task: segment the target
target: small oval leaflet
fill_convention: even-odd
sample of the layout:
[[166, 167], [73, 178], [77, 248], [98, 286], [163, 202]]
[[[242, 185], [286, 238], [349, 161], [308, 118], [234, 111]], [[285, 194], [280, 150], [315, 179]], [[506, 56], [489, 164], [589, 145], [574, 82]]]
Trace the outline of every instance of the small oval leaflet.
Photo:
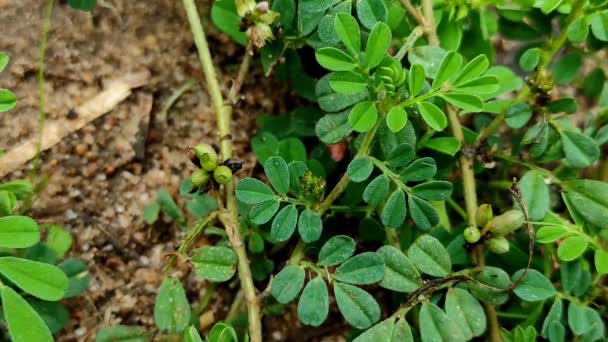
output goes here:
[[321, 248], [319, 253], [318, 260], [319, 265], [324, 266], [334, 266], [343, 262], [352, 256], [356, 248], [356, 242], [351, 238], [344, 235], [337, 235], [328, 240]]
[[229, 280], [235, 274], [236, 270], [237, 257], [231, 249], [227, 247], [220, 247], [203, 247], [194, 252], [192, 259], [192, 261], [196, 269], [196, 273], [203, 278], [215, 282], [221, 282]]

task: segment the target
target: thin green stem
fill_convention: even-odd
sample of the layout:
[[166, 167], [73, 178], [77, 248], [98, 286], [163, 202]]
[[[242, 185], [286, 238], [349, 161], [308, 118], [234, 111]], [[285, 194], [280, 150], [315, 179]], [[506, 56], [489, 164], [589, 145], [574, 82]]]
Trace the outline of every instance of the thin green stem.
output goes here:
[[402, 60], [408, 52], [414, 45], [419, 38], [424, 34], [424, 30], [422, 26], [416, 26], [411, 32], [404, 40], [402, 46], [394, 56], [395, 60]]
[[[226, 212], [220, 213], [220, 219], [223, 223], [233, 249], [238, 259], [238, 274], [247, 304], [250, 338], [252, 342], [262, 342], [261, 306], [257, 296], [257, 291], [254, 285], [248, 258], [241, 234], [235, 190], [235, 185], [233, 181], [224, 186], [225, 194], [225, 204]], [[231, 135], [232, 106], [224, 103], [215, 69], [205, 34], [194, 0], [183, 0], [183, 5], [186, 11], [198, 52], [200, 62], [206, 79], [207, 85], [216, 113], [222, 159], [227, 160], [232, 158], [233, 150]], [[243, 79], [249, 67], [250, 61], [250, 51], [246, 52], [237, 81], [236, 90], [231, 91], [231, 96], [236, 98], [240, 85], [238, 81]]]
[[36, 146], [36, 154], [33, 163], [33, 167], [30, 176], [32, 183], [36, 183], [40, 166], [40, 160], [42, 149], [42, 140], [46, 119], [46, 107], [45, 84], [45, 59], [48, 42], [48, 36], [51, 26], [51, 22], [54, 5], [54, 0], [48, 0], [45, 12], [39, 49], [39, 66], [38, 75], [39, 105], [38, 128], [38, 140]]
[[448, 198], [446, 202], [454, 211], [460, 215], [463, 220], [466, 220], [467, 216], [466, 211], [456, 202], [451, 198]]
[[[463, 190], [465, 199], [465, 203], [467, 222], [469, 226], [475, 225], [475, 214], [478, 206], [477, 199], [475, 179], [473, 167], [474, 160], [462, 153], [459, 155], [459, 161], [463, 184]], [[463, 144], [465, 144], [464, 136], [461, 124], [459, 120], [457, 111], [451, 107], [448, 107], [448, 117], [453, 135], [457, 139]]]

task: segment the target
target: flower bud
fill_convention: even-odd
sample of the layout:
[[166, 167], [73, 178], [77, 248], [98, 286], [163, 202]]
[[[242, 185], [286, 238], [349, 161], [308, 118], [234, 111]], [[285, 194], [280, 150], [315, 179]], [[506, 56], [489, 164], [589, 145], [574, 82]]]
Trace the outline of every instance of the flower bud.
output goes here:
[[233, 174], [229, 167], [222, 165], [216, 168], [213, 173], [215, 181], [220, 184], [225, 184], [229, 183], [232, 179]]
[[199, 169], [195, 171], [194, 171], [191, 176], [192, 185], [199, 188], [204, 186], [207, 185], [211, 178], [210, 174], [205, 171], [206, 170]]
[[272, 30], [268, 24], [264, 23], [258, 23], [253, 26], [249, 28], [246, 32], [251, 41], [256, 47], [261, 48], [265, 46], [267, 41], [270, 41], [274, 39], [274, 36]]
[[211, 145], [207, 144], [198, 144], [194, 149], [198, 158], [199, 158], [202, 169], [209, 172], [215, 170], [218, 164], [218, 156], [216, 151]]
[[480, 231], [477, 227], [473, 226], [470, 226], [465, 229], [463, 233], [465, 240], [469, 243], [475, 243], [479, 241], [481, 237], [481, 235]]
[[495, 235], [500, 235], [504, 236], [513, 232], [522, 226], [525, 222], [525, 218], [524, 214], [520, 211], [516, 210], [510, 210], [496, 217], [494, 217], [490, 223], [491, 227], [491, 232]]
[[486, 243], [489, 249], [493, 252], [497, 254], [503, 254], [508, 252], [510, 247], [509, 242], [504, 236], [495, 236], [487, 241]]
[[484, 227], [491, 219], [492, 221], [493, 214], [491, 205], [487, 204], [481, 204], [477, 209], [475, 217], [476, 219], [476, 223], [477, 227]]

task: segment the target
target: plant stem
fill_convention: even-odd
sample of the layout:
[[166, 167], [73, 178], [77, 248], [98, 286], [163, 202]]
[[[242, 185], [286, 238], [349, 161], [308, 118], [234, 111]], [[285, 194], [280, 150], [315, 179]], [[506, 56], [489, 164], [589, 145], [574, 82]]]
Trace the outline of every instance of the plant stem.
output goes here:
[[413, 46], [416, 42], [424, 33], [423, 26], [416, 26], [411, 32], [405, 39], [401, 47], [395, 55], [394, 58], [399, 61], [403, 59], [407, 53]]
[[[463, 189], [465, 200], [465, 204], [467, 220], [467, 224], [470, 226], [475, 225], [475, 215], [478, 205], [477, 200], [475, 179], [473, 167], [475, 161], [463, 153], [460, 152], [459, 161], [463, 184]], [[447, 111], [451, 129], [454, 137], [460, 141], [464, 147], [465, 142], [461, 124], [459, 120], [457, 111], [450, 106], [449, 105]]]
[[422, 10], [424, 18], [425, 29], [425, 33], [431, 46], [439, 46], [439, 40], [437, 36], [434, 18], [433, 11], [433, 0], [422, 0]]
[[413, 6], [409, 0], [399, 0], [402, 4], [412, 16], [417, 23], [421, 26], [425, 26], [425, 21], [421, 14], [419, 10]]
[[36, 154], [34, 159], [33, 166], [30, 177], [35, 186], [35, 178], [37, 178], [40, 165], [40, 160], [42, 148], [42, 138], [45, 126], [46, 118], [46, 107], [45, 84], [45, 59], [48, 40], [48, 36], [51, 26], [51, 22], [54, 4], [54, 0], [48, 0], [45, 12], [39, 50], [39, 64], [38, 77], [39, 99], [38, 133], [38, 140], [36, 144]]
[[[252, 342], [262, 342], [261, 308], [254, 285], [248, 258], [240, 231], [234, 181], [225, 185], [225, 202], [226, 212], [220, 213], [220, 219], [223, 223], [233, 249], [238, 258], [238, 273], [246, 301], [248, 313], [250, 338]], [[205, 75], [208, 88], [216, 113], [222, 159], [227, 160], [232, 158], [233, 148], [231, 137], [231, 128], [232, 106], [224, 103], [219, 84], [203, 28], [196, 7], [194, 0], [183, 0], [183, 4], [186, 11], [198, 52], [201, 65]], [[247, 51], [234, 87], [229, 94], [236, 99], [242, 81], [250, 65], [250, 53]]]

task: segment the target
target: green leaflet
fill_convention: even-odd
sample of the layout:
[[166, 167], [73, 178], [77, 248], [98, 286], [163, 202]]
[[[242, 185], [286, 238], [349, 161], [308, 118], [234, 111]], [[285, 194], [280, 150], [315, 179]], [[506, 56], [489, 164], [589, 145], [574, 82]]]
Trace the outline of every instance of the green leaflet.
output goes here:
[[265, 173], [269, 181], [273, 187], [278, 193], [282, 195], [286, 195], [289, 190], [289, 186], [290, 182], [288, 165], [283, 158], [276, 156], [275, 157], [271, 157], [265, 162], [264, 167]]
[[579, 168], [587, 167], [597, 160], [598, 160], [600, 153], [597, 143], [591, 138], [572, 129], [562, 129], [560, 133], [563, 145], [563, 150], [566, 156], [566, 160], [573, 166]]
[[375, 103], [371, 101], [365, 101], [357, 104], [353, 107], [349, 115], [348, 120], [349, 124], [352, 128], [355, 131], [363, 133], [368, 131], [372, 129], [375, 125], [377, 121], [378, 117], [378, 112]]
[[208, 338], [209, 342], [237, 342], [238, 338], [237, 334], [234, 328], [229, 324], [221, 322], [217, 322], [210, 331]]
[[326, 320], [329, 308], [329, 297], [327, 287], [325, 282], [321, 277], [317, 276], [307, 284], [303, 291], [299, 301], [297, 310], [299, 319], [303, 324], [318, 327]]
[[380, 307], [374, 298], [367, 292], [357, 287], [347, 284], [336, 282], [334, 285], [334, 294], [339, 309], [346, 321], [354, 327], [360, 329], [366, 329], [370, 327], [380, 319]]
[[376, 342], [380, 341], [393, 342], [414, 342], [411, 329], [409, 325], [405, 319], [398, 319], [395, 323], [396, 317], [389, 317], [389, 318], [375, 325], [354, 339], [353, 342]]
[[438, 107], [432, 103], [423, 101], [423, 102], [418, 103], [418, 109], [420, 112], [424, 121], [433, 129], [436, 131], [441, 131], [447, 127], [447, 119], [444, 112]]
[[559, 259], [566, 261], [571, 261], [576, 259], [582, 255], [587, 248], [588, 244], [587, 237], [583, 236], [573, 236], [565, 239], [559, 246], [557, 252]]
[[370, 33], [367, 43], [365, 53], [365, 63], [368, 69], [372, 69], [378, 65], [385, 55], [390, 45], [392, 37], [390, 28], [385, 24], [381, 22], [377, 22], [373, 27]]
[[381, 256], [373, 252], [366, 252], [357, 255], [349, 259], [340, 265], [336, 270], [334, 274], [335, 279], [342, 282], [358, 285], [365, 285], [378, 282], [384, 278], [384, 262]]
[[[504, 289], [511, 285], [511, 281], [509, 275], [503, 270], [496, 267], [484, 266], [480, 272], [473, 275], [474, 279], [477, 281], [495, 288]], [[469, 289], [470, 287], [471, 292], [477, 299], [490, 304], [503, 304], [507, 301], [509, 297], [508, 293], [501, 291], [496, 291], [473, 282], [467, 282]]]
[[408, 293], [412, 292], [419, 288], [422, 282], [419, 272], [409, 258], [396, 248], [390, 245], [386, 245], [379, 248], [376, 253], [382, 257], [385, 265], [384, 270], [384, 276], [379, 285], [383, 287], [394, 291]]
[[427, 231], [438, 224], [439, 224], [439, 216], [437, 212], [433, 206], [428, 202], [419, 197], [412, 195], [408, 195], [408, 203], [410, 214], [416, 226], [422, 230]]
[[419, 315], [420, 325], [420, 333], [423, 342], [440, 341], [466, 341], [465, 337], [456, 323], [449, 318], [439, 307], [432, 303], [426, 303], [421, 306]]
[[279, 303], [286, 304], [295, 299], [302, 289], [305, 278], [305, 272], [303, 268], [299, 266], [289, 265], [279, 272], [273, 280], [271, 287], [271, 294]]
[[447, 293], [445, 303], [445, 311], [448, 317], [458, 325], [468, 341], [473, 337], [480, 336], [486, 331], [486, 318], [484, 310], [480, 303], [466, 290], [458, 288], [450, 288]]
[[344, 235], [337, 235], [328, 240], [321, 248], [319, 253], [318, 260], [319, 265], [324, 266], [332, 266], [340, 264], [353, 255], [356, 248], [356, 242], [351, 238]]
[[409, 258], [416, 266], [417, 269], [426, 274], [437, 277], [443, 277], [448, 275], [451, 270], [451, 262], [449, 254], [439, 240], [429, 235], [421, 235], [409, 248], [407, 254]]
[[7, 216], [3, 217], [0, 217], [0, 247], [9, 248], [25, 248], [35, 245], [40, 239], [40, 233], [36, 221], [26, 216]]
[[195, 251], [192, 260], [196, 270], [197, 275], [205, 279], [215, 282], [221, 282], [229, 280], [236, 273], [236, 268], [237, 258], [231, 248], [218, 246], [216, 247], [204, 247]]
[[[555, 287], [553, 285], [543, 274], [533, 269], [529, 269], [523, 280], [513, 291], [518, 297], [526, 301], [530, 301], [531, 302], [544, 300], [553, 297], [556, 293]], [[511, 280], [514, 281], [518, 279], [523, 274], [524, 270], [519, 270], [513, 274]]]
[[180, 334], [189, 326], [191, 313], [190, 306], [183, 287], [179, 280], [171, 277], [165, 277], [162, 283], [155, 301], [154, 314], [155, 322], [160, 331], [164, 331], [169, 333]]
[[0, 257], [0, 273], [24, 291], [40, 299], [51, 301], [56, 301], [63, 298], [68, 285], [68, 279], [64, 272], [55, 266], [40, 262], [13, 257], [5, 256], [7, 257]]
[[417, 96], [423, 88], [426, 81], [426, 77], [424, 69], [421, 65], [415, 64], [411, 67], [408, 79], [408, 84], [411, 96]]
[[272, 223], [271, 228], [271, 238], [275, 241], [280, 242], [288, 240], [293, 234], [295, 230], [298, 220], [298, 211], [294, 205], [288, 205], [281, 210], [275, 217]]
[[54, 340], [52, 335], [45, 323], [41, 318], [27, 302], [12, 289], [1, 284], [0, 289], [0, 298], [2, 298], [4, 318], [6, 321], [11, 339], [15, 342], [28, 342], [32, 341], [51, 342]]
[[374, 179], [368, 184], [363, 193], [363, 200], [367, 203], [373, 206], [377, 206], [381, 204], [384, 200], [388, 192], [389, 188], [389, 180], [386, 175], [382, 174]]
[[252, 178], [244, 178], [237, 184], [236, 189], [236, 195], [239, 200], [244, 203], [249, 204], [258, 204], [264, 202], [273, 200], [275, 196], [271, 189], [267, 185], [260, 181], [256, 179]]
[[338, 49], [330, 47], [322, 48], [317, 50], [315, 55], [318, 63], [325, 68], [332, 71], [349, 71], [354, 69], [356, 65], [355, 60], [350, 56], [344, 52]]
[[339, 13], [335, 16], [334, 23], [335, 30], [340, 40], [347, 48], [353, 55], [357, 56], [361, 48], [361, 38], [359, 25], [353, 16], [347, 13]]
[[591, 180], [574, 180], [563, 183], [566, 191], [565, 197], [578, 214], [586, 221], [602, 228], [608, 227], [608, 200], [605, 195], [608, 190], [608, 183]]
[[315, 211], [309, 209], [305, 209], [301, 214], [299, 219], [298, 226], [298, 230], [301, 237], [304, 242], [309, 243], [316, 241], [320, 238], [322, 231], [323, 227], [322, 220], [319, 214]]
[[373, 166], [372, 161], [368, 158], [357, 158], [352, 160], [348, 166], [347, 171], [348, 176], [349, 176], [351, 181], [356, 182], [361, 182], [366, 180], [371, 174], [373, 170]]
[[534, 221], [542, 220], [550, 208], [549, 186], [545, 182], [545, 178], [539, 171], [531, 170], [524, 174], [524, 176], [520, 179], [519, 184], [523, 198], [529, 212], [530, 219]]
[[252, 207], [249, 213], [252, 222], [258, 225], [264, 224], [270, 221], [275, 214], [278, 210], [280, 206], [280, 202], [276, 200], [269, 200], [271, 201], [262, 202], [257, 204]]
[[406, 206], [405, 193], [401, 189], [397, 189], [390, 195], [385, 204], [381, 214], [381, 219], [383, 224], [389, 227], [398, 228], [404, 222], [407, 213]]

